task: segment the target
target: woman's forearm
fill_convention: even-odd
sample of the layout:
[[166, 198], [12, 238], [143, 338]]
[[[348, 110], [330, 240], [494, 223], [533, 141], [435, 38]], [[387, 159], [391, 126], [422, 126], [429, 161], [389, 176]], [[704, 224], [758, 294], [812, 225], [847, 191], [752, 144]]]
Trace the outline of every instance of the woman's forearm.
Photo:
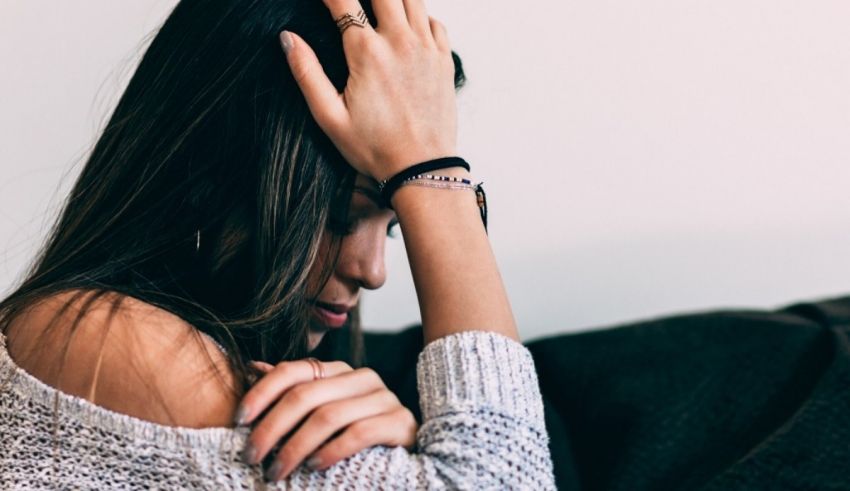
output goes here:
[[[403, 186], [393, 195], [392, 203], [400, 223], [421, 310], [425, 343], [459, 331], [476, 330], [495, 331], [518, 341], [518, 335], [506, 292], [478, 210], [475, 193], [467, 190], [452, 190], [413, 186]], [[442, 170], [439, 174], [470, 177], [468, 172], [460, 168]]]

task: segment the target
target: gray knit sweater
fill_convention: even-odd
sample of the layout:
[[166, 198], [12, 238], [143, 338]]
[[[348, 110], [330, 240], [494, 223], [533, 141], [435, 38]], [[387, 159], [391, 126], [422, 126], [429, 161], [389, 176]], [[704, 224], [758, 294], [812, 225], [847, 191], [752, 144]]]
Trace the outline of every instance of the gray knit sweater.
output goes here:
[[261, 465], [250, 466], [238, 456], [246, 441], [249, 428], [221, 428], [193, 429], [159, 425], [104, 409], [85, 400], [53, 389], [18, 367], [8, 355], [4, 336], [0, 333], [0, 489], [303, 489], [307, 490], [416, 489], [515, 489], [544, 490], [555, 489], [538, 381], [530, 352], [521, 344], [503, 335], [481, 331], [469, 331], [445, 336], [428, 344], [418, 356], [417, 378], [423, 421], [417, 435], [417, 451], [412, 453], [401, 447], [374, 446], [319, 472], [300, 466], [286, 480], [271, 484], [264, 481]]

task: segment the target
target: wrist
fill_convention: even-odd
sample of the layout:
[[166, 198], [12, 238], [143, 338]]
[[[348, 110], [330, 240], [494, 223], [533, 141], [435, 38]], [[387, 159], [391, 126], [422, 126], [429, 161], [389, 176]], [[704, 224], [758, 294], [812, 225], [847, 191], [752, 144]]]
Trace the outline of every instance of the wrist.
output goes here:
[[[444, 216], [443, 212], [449, 212], [453, 207], [456, 211], [458, 207], [468, 209], [470, 217], [477, 217], [478, 204], [475, 193], [471, 190], [438, 189], [426, 187], [408, 185], [400, 187], [394, 194], [391, 200], [391, 205], [399, 217], [400, 223], [407, 214], [424, 211], [436, 217]], [[472, 178], [470, 172], [460, 167], [441, 169], [438, 173], [442, 175], [470, 179]]]
[[471, 184], [469, 180], [442, 174], [438, 175], [431, 174], [431, 172], [444, 170], [459, 167], [468, 171], [470, 168], [469, 164], [462, 158], [455, 156], [449, 156], [430, 160], [409, 166], [386, 180], [380, 181], [378, 185], [382, 198], [388, 207], [392, 208], [391, 200], [394, 194], [401, 186], [409, 184], [422, 178], [455, 182], [463, 182], [466, 184]]

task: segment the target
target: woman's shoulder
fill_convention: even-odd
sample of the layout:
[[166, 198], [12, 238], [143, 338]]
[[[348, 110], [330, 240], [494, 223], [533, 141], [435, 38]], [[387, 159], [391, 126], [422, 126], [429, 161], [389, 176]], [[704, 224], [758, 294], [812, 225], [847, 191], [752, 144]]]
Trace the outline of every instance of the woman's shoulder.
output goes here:
[[231, 426], [232, 415], [237, 402], [234, 378], [224, 355], [216, 348], [215, 343], [173, 313], [131, 297], [112, 292], [96, 298], [93, 292], [74, 290], [55, 294], [34, 304], [8, 323], [6, 331], [8, 353], [18, 366], [50, 386], [113, 411], [160, 424], [193, 428]]

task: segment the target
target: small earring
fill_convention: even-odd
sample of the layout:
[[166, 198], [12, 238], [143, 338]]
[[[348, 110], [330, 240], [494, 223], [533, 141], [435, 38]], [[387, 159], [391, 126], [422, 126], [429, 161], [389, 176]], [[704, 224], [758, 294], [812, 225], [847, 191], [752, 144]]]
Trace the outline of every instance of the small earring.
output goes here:
[[198, 252], [200, 248], [200, 230], [199, 228], [196, 232], [196, 252]]

